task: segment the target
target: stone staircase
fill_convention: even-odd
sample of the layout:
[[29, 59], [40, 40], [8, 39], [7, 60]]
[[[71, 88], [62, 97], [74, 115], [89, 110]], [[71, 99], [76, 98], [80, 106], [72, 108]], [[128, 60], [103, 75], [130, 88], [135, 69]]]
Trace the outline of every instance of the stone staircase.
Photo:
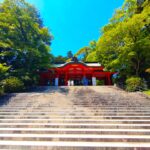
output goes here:
[[[143, 150], [150, 149], [150, 100], [139, 95], [137, 96], [113, 89], [113, 91], [109, 91], [110, 87], [105, 87], [107, 92], [95, 92], [93, 87], [87, 87], [88, 89], [81, 87], [71, 87], [66, 89], [70, 91], [65, 91], [66, 87], [63, 87], [52, 92], [40, 93], [19, 94], [10, 100], [7, 104], [0, 107], [0, 149], [7, 149], [24, 150], [28, 149], [35, 150], [74, 150], [108, 150], [112, 149], [125, 150]], [[103, 87], [99, 87], [99, 90]]]

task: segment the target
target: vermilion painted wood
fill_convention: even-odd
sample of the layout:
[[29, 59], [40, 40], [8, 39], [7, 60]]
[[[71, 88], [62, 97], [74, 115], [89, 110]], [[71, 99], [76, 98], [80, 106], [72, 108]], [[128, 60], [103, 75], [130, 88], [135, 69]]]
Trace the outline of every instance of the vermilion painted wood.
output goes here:
[[[65, 64], [60, 67], [54, 67], [50, 68], [46, 71], [42, 72], [39, 73], [40, 77], [40, 85], [47, 85], [47, 81], [51, 81], [55, 79], [56, 78], [62, 79], [64, 80], [64, 84], [62, 85], [67, 85], [68, 80], [73, 80], [77, 79], [82, 80], [82, 79], [84, 76], [89, 79], [91, 80], [93, 76], [100, 80], [104, 80], [105, 81], [105, 85], [112, 85], [112, 83], [111, 76], [115, 73], [113, 72], [108, 72], [104, 71], [104, 67], [102, 66], [89, 66], [85, 64], [87, 63], [77, 62], [70, 62]], [[61, 85], [60, 82], [59, 85]]]

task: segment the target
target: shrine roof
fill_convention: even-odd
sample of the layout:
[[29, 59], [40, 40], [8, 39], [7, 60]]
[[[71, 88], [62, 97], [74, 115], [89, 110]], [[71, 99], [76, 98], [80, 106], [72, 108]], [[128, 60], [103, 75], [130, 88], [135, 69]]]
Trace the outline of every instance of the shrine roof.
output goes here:
[[70, 61], [71, 62], [57, 64], [54, 64], [51, 66], [56, 68], [65, 66], [69, 64], [82, 64], [86, 66], [95, 67], [99, 67], [102, 65], [99, 63], [86, 63], [79, 61], [78, 62]]

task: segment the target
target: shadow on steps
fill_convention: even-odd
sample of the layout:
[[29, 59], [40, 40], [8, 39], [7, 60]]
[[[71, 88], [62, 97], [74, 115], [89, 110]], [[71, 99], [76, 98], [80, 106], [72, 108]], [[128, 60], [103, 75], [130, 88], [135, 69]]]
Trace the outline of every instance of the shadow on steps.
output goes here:
[[8, 104], [11, 99], [11, 98], [16, 96], [16, 93], [12, 93], [10, 94], [6, 94], [0, 97], [0, 106]]

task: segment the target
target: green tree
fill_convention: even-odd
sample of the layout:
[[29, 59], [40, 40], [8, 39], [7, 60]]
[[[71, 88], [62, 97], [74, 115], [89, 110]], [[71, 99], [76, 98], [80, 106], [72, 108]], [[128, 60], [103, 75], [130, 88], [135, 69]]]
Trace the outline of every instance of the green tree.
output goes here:
[[96, 51], [92, 51], [94, 52], [89, 53], [86, 58], [86, 62], [97, 62], [99, 60], [97, 58]]
[[0, 96], [4, 94], [4, 86], [3, 88], [2, 80], [6, 78], [8, 75], [8, 73], [9, 67], [4, 64], [1, 64], [0, 62]]
[[5, 65], [0, 63], [0, 81], [5, 78], [9, 69], [9, 67]]
[[68, 58], [66, 57], [64, 57], [60, 55], [55, 57], [54, 56], [53, 63], [65, 63], [66, 62]]
[[31, 78], [33, 78], [36, 73], [34, 72], [37, 70], [49, 66], [51, 55], [49, 54], [52, 37], [49, 33], [48, 28], [44, 27], [44, 26], [41, 19], [39, 14], [35, 7], [29, 4], [23, 0], [4, 0], [4, 2], [0, 4], [0, 57], [4, 59], [0, 59], [0, 63], [5, 63], [10, 66], [11, 66], [11, 74], [15, 76], [19, 76], [20, 78], [27, 75]]
[[[86, 46], [77, 51], [78, 52], [74, 55], [77, 57], [81, 57], [79, 58], [83, 61], [89, 61], [89, 62], [93, 60], [96, 60], [96, 55], [95, 57], [94, 55], [97, 53], [93, 53], [96, 49], [96, 40], [95, 42], [94, 40], [90, 42], [89, 45], [90, 46]], [[93, 57], [93, 55], [95, 58], [91, 60], [90, 61], [91, 56]], [[90, 54], [92, 53], [92, 55]]]
[[69, 59], [73, 57], [73, 55], [72, 51], [68, 51], [67, 54], [67, 58]]
[[85, 61], [86, 57], [87, 56], [89, 51], [90, 51], [90, 48], [86, 46], [87, 47], [84, 47], [79, 50], [78, 51], [75, 55], [77, 57], [81, 57], [79, 58], [83, 61]]
[[143, 9], [141, 12], [137, 11], [138, 8], [135, 0], [126, 0], [122, 8], [117, 10], [115, 14], [108, 25], [105, 26], [102, 30], [102, 35], [97, 42], [96, 53], [99, 62], [100, 62], [104, 65], [107, 70], [115, 71], [119, 72], [121, 78], [125, 81], [126, 77], [131, 76], [139, 76], [143, 78], [144, 77], [148, 79], [147, 74], [146, 76], [145, 71], [148, 67], [149, 69], [150, 59], [150, 10], [150, 4], [148, 0], [142, 5]]

